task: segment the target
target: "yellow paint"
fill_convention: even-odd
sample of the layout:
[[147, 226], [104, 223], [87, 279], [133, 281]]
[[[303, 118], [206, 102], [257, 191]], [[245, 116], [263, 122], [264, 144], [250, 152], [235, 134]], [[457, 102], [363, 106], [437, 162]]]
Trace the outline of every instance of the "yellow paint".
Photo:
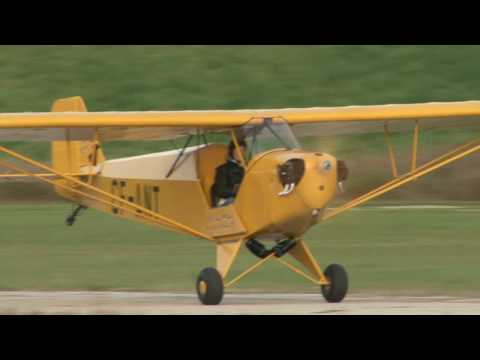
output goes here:
[[87, 157], [88, 163], [88, 173], [90, 174], [88, 177], [88, 184], [92, 184], [93, 176], [93, 167], [96, 166], [99, 162], [102, 163], [105, 161], [105, 156], [104, 158], [103, 152], [100, 147], [98, 128], [95, 132], [93, 140], [88, 144], [89, 148], [90, 146], [88, 158]]
[[[274, 233], [287, 234], [291, 237], [300, 237], [314, 224], [316, 219], [312, 215], [315, 209], [323, 209], [336, 193], [337, 185], [336, 160], [332, 156], [325, 154], [318, 154], [301, 151], [276, 150], [261, 156], [259, 160], [253, 160], [249, 163], [245, 177], [240, 187], [234, 206], [247, 231], [247, 236]], [[284, 189], [278, 178], [278, 166], [293, 157], [305, 160], [305, 175], [290, 195], [284, 197], [277, 195]], [[325, 161], [330, 161], [332, 167], [327, 172], [319, 167]]]
[[[291, 270], [318, 285], [328, 285], [329, 281], [320, 270], [319, 266], [313, 257], [313, 256], [304, 242], [301, 239], [298, 244], [288, 253], [291, 254], [311, 271], [316, 278], [313, 278], [291, 264], [281, 258], [277, 258], [274, 253], [259, 261], [247, 269], [239, 275], [230, 281], [225, 286], [226, 288], [230, 287], [237, 283], [248, 274], [258, 269], [262, 265], [271, 259], [275, 259], [287, 267]], [[296, 248], [296, 252], [292, 253]]]
[[224, 280], [227, 276], [229, 271], [239, 253], [240, 249], [243, 244], [243, 240], [237, 240], [237, 241], [221, 243], [217, 243], [217, 269], [221, 275]]
[[15, 128], [88, 127], [189, 127], [193, 128], [204, 127], [224, 127], [229, 128], [243, 125], [253, 118], [272, 118], [281, 117], [286, 118], [289, 124], [351, 121], [374, 121], [419, 119], [476, 116], [480, 116], [480, 101], [466, 101], [462, 102], [430, 103], [394, 105], [380, 105], [283, 109], [191, 111], [159, 111], [137, 112], [92, 112], [88, 113], [72, 112], [59, 114], [53, 113], [6, 113], [0, 114], [0, 128]]
[[[320, 155], [299, 151], [281, 151], [271, 152], [249, 166], [234, 205], [218, 208], [211, 208], [209, 203], [210, 193], [204, 193], [211, 188], [216, 166], [225, 161], [220, 159], [224, 149], [220, 147], [207, 147], [197, 151], [199, 155], [198, 163], [201, 176], [209, 171], [210, 178], [191, 181], [124, 179], [114, 179], [100, 175], [93, 177], [92, 185], [104, 193], [115, 195], [115, 203], [120, 197], [124, 201], [131, 199], [133, 203], [159, 214], [172, 221], [172, 219], [209, 239], [224, 239], [247, 238], [254, 234], [266, 234], [270, 232], [284, 233], [294, 236], [300, 236], [317, 221], [312, 215], [313, 210], [323, 208], [336, 193], [336, 162], [334, 158], [325, 154]], [[306, 165], [306, 174], [290, 196], [281, 197], [277, 194], [282, 191], [282, 186], [278, 179], [277, 166], [291, 158], [304, 158]], [[113, 214], [114, 208], [89, 200], [82, 202], [88, 206]], [[320, 170], [320, 164], [328, 159], [333, 165], [329, 171]], [[204, 156], [213, 153], [219, 155], [208, 163], [208, 157]], [[118, 209], [116, 215], [132, 218]], [[263, 211], [258, 211], [261, 203]], [[259, 192], [259, 187], [264, 190]]]
[[412, 151], [412, 157], [411, 170], [412, 172], [415, 171], [416, 167], [417, 159], [418, 143], [419, 131], [419, 126], [418, 121], [419, 120], [415, 121], [414, 134], [413, 138]]
[[275, 255], [273, 253], [262, 259], [252, 266], [250, 267], [239, 275], [226, 284], [225, 283], [225, 288], [231, 287], [241, 279], [258, 268], [263, 264], [269, 260]]
[[[8, 173], [4, 174], [0, 174], [0, 178], [19, 178], [30, 177], [30, 175], [28, 175], [20, 173]], [[36, 173], [35, 175], [39, 177], [59, 177], [55, 174], [51, 173]], [[68, 173], [64, 175], [77, 177], [87, 175], [84, 173], [74, 173], [70, 174]]]
[[[96, 138], [91, 141], [69, 141], [71, 129], [64, 129], [64, 141], [53, 141], [51, 145], [52, 153], [52, 165], [55, 170], [62, 173], [77, 173], [81, 172], [81, 168], [92, 163], [89, 157], [95, 156], [97, 163], [101, 163], [106, 160], [101, 149], [93, 153], [91, 148], [96, 148], [96, 145], [99, 144]], [[80, 113], [87, 112], [87, 108], [81, 96], [72, 98], [62, 99], [55, 102], [52, 107], [52, 112], [78, 112]], [[56, 192], [63, 197], [68, 197], [68, 193], [66, 193], [59, 187], [55, 187]], [[66, 180], [58, 180], [58, 184], [66, 184]], [[91, 167], [89, 173], [93, 173]], [[93, 176], [90, 176], [90, 183]], [[97, 134], [95, 131], [94, 136]]]
[[222, 242], [227, 238], [234, 236], [236, 240], [247, 232], [243, 224], [233, 206], [231, 205], [222, 207], [206, 209], [207, 218], [206, 219], [206, 231], [218, 240]]
[[314, 281], [319, 281], [323, 284], [328, 282], [325, 277], [313, 255], [304, 240], [300, 239], [294, 247], [290, 250], [288, 254], [295, 258], [298, 261], [313, 275], [317, 279]]
[[320, 285], [328, 285], [329, 283], [327, 279], [323, 280], [317, 280], [314, 278], [306, 274], [302, 271], [286, 261], [281, 258], [276, 258], [276, 260], [284, 265], [294, 272], [309, 280], [315, 284]]
[[235, 147], [235, 150], [240, 159], [241, 163], [241, 165], [245, 168], [247, 167], [246, 162], [242, 153], [240, 150], [239, 144], [236, 136], [234, 130], [231, 130], [231, 137]]

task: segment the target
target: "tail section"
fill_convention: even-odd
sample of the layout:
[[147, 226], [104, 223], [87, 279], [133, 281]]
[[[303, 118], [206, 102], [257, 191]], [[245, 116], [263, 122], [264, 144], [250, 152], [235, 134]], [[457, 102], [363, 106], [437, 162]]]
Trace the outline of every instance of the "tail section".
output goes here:
[[[52, 167], [57, 171], [63, 174], [89, 173], [89, 169], [93, 169], [98, 165], [105, 161], [105, 157], [101, 149], [98, 139], [94, 138], [90, 141], [77, 141], [69, 140], [70, 129], [65, 129], [65, 140], [59, 141], [52, 141]], [[52, 107], [52, 112], [86, 112], [87, 110], [85, 103], [82, 97], [72, 97], [70, 98], [62, 99], [55, 101]], [[56, 192], [60, 195], [71, 199], [76, 197], [66, 193], [65, 190], [56, 187]], [[64, 180], [57, 180], [63, 182]]]

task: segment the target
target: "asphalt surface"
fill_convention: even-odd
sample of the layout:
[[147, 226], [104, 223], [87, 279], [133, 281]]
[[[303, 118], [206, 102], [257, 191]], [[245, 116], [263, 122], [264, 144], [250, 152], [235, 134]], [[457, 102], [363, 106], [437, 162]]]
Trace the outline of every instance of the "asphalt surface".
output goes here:
[[246, 315], [268, 315], [272, 314], [299, 315], [399, 315], [405, 314], [416, 315], [445, 315], [480, 314], [480, 298], [440, 297], [395, 297], [351, 295], [340, 304], [328, 304], [320, 294], [225, 294], [222, 304], [215, 306], [204, 306], [199, 303], [195, 294], [154, 293], [140, 292], [103, 292], [73, 291], [64, 292], [14, 291], [0, 292], [0, 314], [112, 314], [125, 314], [202, 315], [206, 314], [225, 315], [241, 314]]

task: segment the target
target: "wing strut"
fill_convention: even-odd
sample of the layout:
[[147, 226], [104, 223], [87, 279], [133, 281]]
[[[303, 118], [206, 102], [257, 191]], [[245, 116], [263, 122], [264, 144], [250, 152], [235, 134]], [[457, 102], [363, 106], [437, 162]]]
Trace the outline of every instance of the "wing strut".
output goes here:
[[341, 206], [326, 213], [322, 220], [327, 220], [358, 206], [408, 183], [413, 181], [418, 178], [426, 175], [438, 169], [472, 154], [480, 150], [480, 139], [463, 145], [409, 172], [353, 200]]

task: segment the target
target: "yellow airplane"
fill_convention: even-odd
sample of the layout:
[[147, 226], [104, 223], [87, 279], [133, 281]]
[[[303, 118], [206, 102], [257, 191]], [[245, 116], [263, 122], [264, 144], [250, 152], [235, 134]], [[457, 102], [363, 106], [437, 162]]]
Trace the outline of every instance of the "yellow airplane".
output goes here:
[[[321, 287], [322, 294], [328, 302], [341, 302], [348, 291], [348, 275], [341, 265], [331, 264], [323, 272], [302, 237], [310, 228], [479, 150], [480, 141], [474, 140], [420, 166], [416, 163], [420, 129], [428, 130], [438, 126], [463, 127], [478, 124], [480, 101], [394, 105], [293, 109], [218, 111], [88, 112], [81, 96], [57, 100], [49, 113], [0, 113], [0, 140], [49, 140], [52, 145], [52, 165], [44, 164], [0, 145], [0, 166], [14, 172], [1, 177], [15, 178], [29, 176], [52, 185], [60, 196], [80, 206], [67, 220], [70, 226], [83, 208], [92, 208], [114, 215], [209, 240], [216, 245], [217, 264], [200, 272], [196, 285], [199, 300], [205, 305], [215, 305], [221, 302], [225, 290], [267, 261], [277, 261]], [[346, 164], [329, 154], [308, 152], [300, 148], [292, 129], [306, 130], [315, 123], [323, 137], [355, 131], [381, 131], [386, 141], [393, 177], [391, 181], [339, 207], [331, 209], [326, 208], [349, 175]], [[174, 139], [185, 139], [184, 147], [175, 150], [107, 161], [102, 150], [102, 142], [112, 140]], [[233, 198], [222, 204], [215, 195], [217, 169], [228, 160], [229, 146], [243, 175]], [[411, 167], [405, 174], [399, 175], [390, 133], [411, 128], [413, 135]], [[260, 258], [258, 262], [234, 278], [227, 281], [228, 274], [243, 245]], [[288, 254], [305, 267], [299, 268], [283, 257]], [[15, 162], [5, 160], [6, 156], [13, 158]]]

